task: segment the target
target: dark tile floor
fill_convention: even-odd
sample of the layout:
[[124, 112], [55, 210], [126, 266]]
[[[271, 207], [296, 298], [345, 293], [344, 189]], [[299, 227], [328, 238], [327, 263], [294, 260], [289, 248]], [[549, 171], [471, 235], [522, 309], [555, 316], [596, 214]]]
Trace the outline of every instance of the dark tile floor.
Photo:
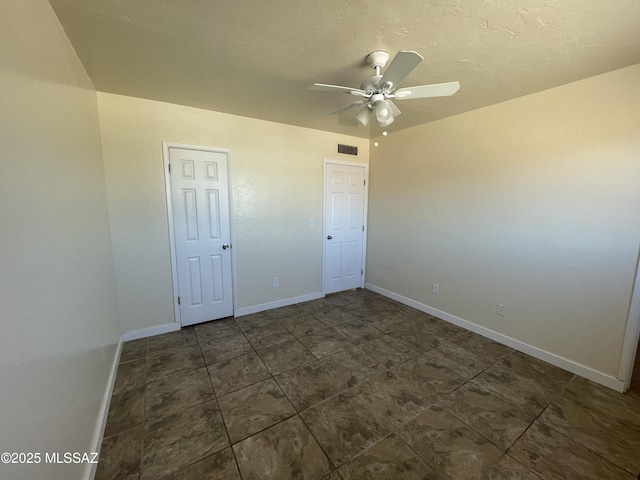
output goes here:
[[245, 479], [391, 480], [396, 479], [636, 479], [640, 471], [640, 381], [635, 381], [631, 393], [623, 395], [369, 291], [353, 290], [313, 301], [256, 314], [212, 322], [165, 335], [125, 343], [115, 385], [96, 478], [101, 479]]

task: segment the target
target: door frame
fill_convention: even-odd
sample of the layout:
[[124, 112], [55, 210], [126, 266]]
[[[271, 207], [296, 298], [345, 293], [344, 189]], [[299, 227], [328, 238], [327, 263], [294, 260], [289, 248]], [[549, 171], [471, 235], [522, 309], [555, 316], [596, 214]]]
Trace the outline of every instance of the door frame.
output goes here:
[[365, 283], [366, 271], [368, 220], [368, 202], [369, 180], [369, 166], [365, 163], [342, 160], [337, 160], [325, 158], [323, 162], [322, 203], [322, 293], [326, 295], [325, 284], [326, 244], [325, 240], [327, 235], [326, 228], [326, 219], [325, 215], [326, 207], [326, 187], [327, 165], [332, 164], [348, 166], [364, 167], [364, 178], [365, 182], [364, 189], [363, 221], [364, 225], [364, 229], [362, 243], [362, 269], [363, 271], [360, 288], [364, 288]]
[[234, 317], [237, 308], [236, 261], [235, 257], [233, 221], [233, 209], [231, 180], [232, 176], [231, 167], [231, 149], [186, 144], [167, 142], [163, 142], [163, 163], [165, 183], [165, 192], [167, 211], [170, 256], [172, 276], [172, 286], [174, 313], [175, 322], [181, 325], [180, 307], [178, 303], [178, 294], [179, 290], [177, 268], [177, 260], [175, 240], [175, 231], [173, 215], [173, 203], [172, 196], [171, 179], [169, 171], [169, 149], [176, 148], [206, 152], [219, 153], [224, 153], [227, 157], [227, 181], [228, 187], [230, 242], [232, 246], [231, 251], [232, 294], [233, 312]]
[[636, 264], [636, 274], [633, 286], [626, 329], [618, 374], [617, 378], [624, 382], [624, 391], [628, 390], [631, 382], [636, 355], [640, 354], [638, 347], [638, 343], [640, 339], [640, 254]]

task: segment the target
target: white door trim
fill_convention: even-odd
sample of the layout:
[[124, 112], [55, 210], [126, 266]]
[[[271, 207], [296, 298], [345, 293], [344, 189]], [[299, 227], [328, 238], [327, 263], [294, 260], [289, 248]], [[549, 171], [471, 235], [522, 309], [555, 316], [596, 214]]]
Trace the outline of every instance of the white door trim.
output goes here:
[[227, 160], [229, 207], [229, 221], [231, 245], [231, 260], [233, 297], [233, 305], [234, 313], [237, 308], [237, 293], [235, 261], [235, 247], [233, 225], [233, 209], [231, 180], [232, 176], [231, 167], [231, 153], [230, 149], [167, 142], [163, 142], [163, 155], [165, 186], [170, 254], [172, 277], [173, 302], [174, 308], [174, 319], [176, 323], [181, 324], [180, 308], [178, 302], [178, 285], [177, 262], [176, 248], [175, 243], [171, 181], [169, 170], [169, 149], [174, 148], [219, 153], [223, 153], [227, 155]]
[[364, 230], [362, 242], [362, 265], [363, 273], [360, 288], [364, 288], [365, 284], [366, 270], [366, 257], [367, 245], [368, 223], [368, 206], [369, 174], [368, 164], [358, 162], [354, 162], [342, 160], [334, 160], [325, 158], [323, 162], [323, 177], [322, 210], [322, 287], [322, 291], [325, 295], [325, 282], [326, 244], [325, 240], [327, 235], [325, 220], [326, 190], [326, 185], [327, 165], [330, 164], [349, 166], [364, 167], [364, 177], [365, 181], [363, 214]]
[[639, 352], [637, 350], [638, 344], [640, 337], [640, 255], [636, 265], [636, 275], [633, 287], [626, 330], [621, 357], [618, 378], [624, 382], [625, 386], [625, 392], [629, 388], [633, 372], [634, 363], [636, 356]]

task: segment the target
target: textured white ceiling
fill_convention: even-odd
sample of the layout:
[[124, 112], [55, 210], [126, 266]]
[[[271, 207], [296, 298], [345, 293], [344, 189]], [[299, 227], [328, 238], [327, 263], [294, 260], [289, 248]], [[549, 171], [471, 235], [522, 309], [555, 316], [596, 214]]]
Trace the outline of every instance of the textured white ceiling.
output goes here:
[[549, 88], [640, 62], [640, 0], [352, 0], [49, 0], [52, 5], [97, 90], [203, 108], [245, 116], [370, 138], [381, 131], [377, 126], [362, 127], [354, 118], [358, 108], [329, 117], [322, 112], [357, 100], [351, 95], [310, 91], [306, 86], [315, 82], [357, 87], [374, 72], [364, 60], [372, 50], [387, 50], [392, 57], [400, 50], [414, 50], [426, 58], [400, 86], [459, 81], [462, 87], [455, 96], [396, 102], [403, 112], [387, 130], [405, 128]]

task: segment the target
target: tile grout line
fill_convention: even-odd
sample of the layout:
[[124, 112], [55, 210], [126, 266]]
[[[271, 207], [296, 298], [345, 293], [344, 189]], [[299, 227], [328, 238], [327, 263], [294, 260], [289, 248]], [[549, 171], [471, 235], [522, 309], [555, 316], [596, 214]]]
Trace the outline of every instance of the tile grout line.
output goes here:
[[[330, 464], [333, 468], [333, 471], [337, 472], [339, 467], [336, 467], [333, 461], [329, 456], [328, 453], [323, 446], [318, 440], [309, 426], [302, 417], [301, 412], [298, 412], [297, 415], [300, 419], [305, 428], [309, 434], [314, 440], [325, 456]], [[331, 475], [331, 472], [328, 474]], [[326, 478], [326, 476], [322, 478]]]
[[[602, 454], [593, 450], [576, 439], [558, 430], [552, 425], [546, 423], [538, 419], [551, 405], [555, 400], [561, 397], [568, 385], [577, 375], [573, 375], [572, 377], [554, 397], [539, 415], [534, 420], [530, 426], [532, 426], [535, 421], [539, 421], [543, 425], [552, 430], [559, 435], [580, 446], [601, 459], [619, 468], [619, 469], [632, 475], [636, 475], [636, 473], [628, 470], [627, 468], [606, 457]], [[579, 409], [590, 411], [592, 410], [586, 406], [578, 405]], [[597, 415], [598, 415], [598, 412], [591, 412]], [[638, 472], [638, 478], [640, 478], [640, 472]]]
[[[218, 403], [219, 410], [225, 426], [226, 431], [228, 439], [229, 439], [230, 445], [239, 474], [243, 479], [244, 477], [240, 469], [238, 461], [233, 446], [238, 444], [243, 441], [268, 429], [286, 421], [295, 416], [298, 416], [300, 419], [297, 409], [293, 405], [289, 398], [284, 391], [273, 374], [265, 364], [265, 367], [269, 373], [271, 378], [278, 387], [285, 397], [293, 409], [295, 413], [294, 414], [271, 425], [257, 432], [255, 432], [241, 439], [234, 443], [231, 442], [231, 440], [226, 423], [222, 414], [222, 410], [219, 404], [218, 398], [216, 395], [216, 400]], [[254, 352], [258, 357], [264, 366], [264, 364], [258, 352], [245, 335], [246, 340], [248, 341], [252, 348]], [[267, 379], [263, 379], [259, 381], [247, 386], [251, 386], [266, 380]], [[212, 384], [212, 388], [214, 388], [214, 396], [215, 394], [215, 389]], [[210, 375], [209, 377], [210, 381], [211, 381]], [[231, 391], [227, 393], [232, 393]], [[241, 390], [239, 389], [234, 391]]]
[[[530, 423], [524, 431], [514, 440], [506, 451], [505, 454], [509, 456], [513, 460], [520, 464], [520, 463], [517, 459], [510, 455], [510, 452], [519, 440], [524, 437], [527, 432], [532, 428], [535, 423], [549, 407], [554, 400], [562, 393], [568, 384], [575, 376], [568, 381], [567, 381], [559, 393], [555, 395]], [[534, 471], [535, 474], [539, 476], [537, 471]], [[532, 470], [525, 466], [524, 466], [528, 470]]]
[[[280, 344], [277, 343], [258, 349], [249, 340], [245, 331], [234, 321], [234, 323], [238, 329], [238, 333], [242, 333], [245, 340], [250, 346], [252, 350], [248, 353], [253, 353], [264, 366], [269, 376], [262, 379], [243, 386], [219, 396], [216, 393], [209, 370], [210, 365], [208, 365], [204, 356], [204, 351], [198, 335], [197, 330], [193, 330], [198, 344], [200, 356], [204, 361], [204, 365], [213, 393], [229, 444], [238, 473], [242, 476], [233, 446], [247, 439], [296, 416], [302, 421], [304, 427], [320, 448], [334, 468], [328, 475], [338, 472], [338, 468], [333, 463], [318, 440], [308, 426], [301, 415], [306, 411], [332, 399], [341, 394], [356, 388], [366, 382], [371, 381], [372, 377], [380, 373], [389, 371], [393, 372], [395, 376], [399, 378], [403, 385], [407, 385], [403, 378], [398, 376], [397, 372], [397, 368], [419, 357], [427, 357], [428, 352], [440, 347], [435, 346], [421, 352], [417, 352], [417, 355], [403, 361], [396, 366], [396, 368], [390, 369], [385, 368], [380, 364], [383, 369], [372, 375], [364, 378], [362, 381], [335, 394], [309, 406], [300, 412], [294, 406], [295, 413], [259, 431], [245, 437], [232, 444], [229, 433], [220, 405], [220, 398], [256, 384], [267, 380], [272, 379], [292, 407], [293, 405], [290, 398], [284, 391], [278, 381], [275, 374], [269, 369], [260, 355], [259, 351]], [[502, 454], [484, 470], [485, 473], [492, 469], [504, 457], [508, 457], [528, 471], [530, 471], [528, 467], [522, 466], [518, 460], [511, 457], [510, 453], [514, 451], [514, 447], [526, 434], [534, 424], [538, 423], [548, 428], [568, 441], [572, 442], [581, 447], [597, 458], [609, 465], [614, 466], [627, 473], [635, 474], [622, 467], [615, 462], [592, 450], [568, 434], [563, 433], [557, 430], [552, 426], [542, 422], [540, 419], [549, 409], [553, 404], [563, 397], [563, 394], [576, 377], [575, 375], [561, 385], [563, 387], [556, 392], [552, 392], [551, 398], [547, 401], [541, 411], [534, 417], [523, 431], [504, 449], [497, 447]], [[274, 318], [269, 317], [269, 320], [285, 329], [298, 343], [302, 345], [305, 351], [311, 353], [316, 360], [298, 365], [292, 369], [286, 370], [277, 374], [280, 375], [299, 367], [317, 362], [323, 365], [323, 360], [346, 350], [356, 348], [360, 351], [360, 344], [340, 333], [336, 328], [345, 325], [352, 325], [358, 322], [366, 322], [363, 317], [355, 316], [355, 320], [333, 327], [324, 323], [321, 319], [316, 319], [325, 325], [327, 328], [320, 331], [325, 331], [330, 328], [334, 330], [337, 334], [347, 339], [350, 344], [349, 346], [327, 355], [320, 358], [316, 357], [309, 349], [306, 345], [301, 342], [299, 338], [291, 333], [281, 322], [296, 317], [288, 316], [290, 317]], [[138, 466], [141, 478], [144, 470], [144, 433], [147, 420], [148, 410], [147, 412], [148, 388], [149, 384], [148, 379], [148, 360], [162, 354], [162, 352], [149, 356], [149, 345], [147, 341], [145, 345], [145, 355], [144, 370], [145, 380], [142, 430], [143, 430], [142, 439], [140, 443], [140, 462]], [[479, 388], [483, 388], [476, 384], [477, 378], [492, 368], [502, 360], [516, 353], [513, 349], [510, 352], [499, 357], [494, 360], [486, 367], [476, 373], [468, 379], [458, 374], [445, 365], [442, 365], [446, 370], [462, 378], [465, 381], [450, 392], [443, 395], [437, 394], [436, 398], [445, 397], [451, 395], [459, 390], [466, 385], [474, 385]], [[386, 434], [358, 453], [340, 465], [340, 467], [354, 460], [391, 435], [398, 432], [417, 417], [425, 411], [422, 410], [405, 421], [397, 427], [393, 428]], [[535, 366], [531, 365], [534, 370], [534, 375], [523, 376], [510, 369], [513, 374], [518, 376], [529, 383], [535, 384], [538, 373], [544, 378], [555, 380], [554, 375], [543, 369], [539, 371], [535, 369]], [[348, 302], [338, 301], [334, 304], [330, 305], [325, 305], [326, 308], [318, 309], [320, 311], [338, 309], [344, 311], [346, 307], [354, 305], [369, 296], [361, 297], [357, 299]], [[442, 408], [450, 415], [451, 415], [472, 431], [486, 439], [493, 445], [497, 445], [483, 435], [454, 414], [447, 408]], [[502, 398], [496, 395], [492, 392], [486, 392], [492, 397], [496, 398], [505, 404], [522, 412], [521, 408]], [[408, 444], [404, 440], [400, 439], [419, 458], [428, 465], [431, 464], [424, 459]], [[173, 372], [154, 379], [154, 381], [164, 379], [171, 375], [176, 375], [182, 372]], [[459, 346], [464, 349], [477, 358], [483, 357], [479, 353], [475, 353], [456, 343]], [[138, 426], [134, 425], [135, 426], [112, 435], [112, 437], [135, 429]], [[473, 332], [465, 332], [456, 334], [455, 339], [457, 339], [464, 335], [471, 335]], [[187, 466], [180, 467], [180, 471], [208, 457], [206, 456]], [[550, 384], [552, 387], [554, 382], [544, 382], [545, 390], [552, 390], [546, 388]], [[580, 408], [588, 412], [592, 410], [587, 406], [580, 406]], [[120, 362], [118, 366], [135, 361], [136, 359], [125, 362]], [[300, 317], [311, 313], [301, 311]], [[185, 370], [189, 372], [201, 367], [195, 367]], [[230, 360], [244, 354], [241, 354], [224, 360]], [[335, 379], [335, 372], [331, 371], [331, 376]], [[389, 336], [389, 333], [382, 331], [383, 335]], [[314, 332], [303, 336], [308, 336], [319, 332]], [[223, 338], [234, 334], [229, 334], [218, 338]], [[405, 345], [407, 344], [401, 340], [397, 340]], [[377, 327], [370, 325], [373, 329]], [[214, 455], [219, 452], [215, 452], [211, 455]], [[524, 373], [529, 373], [527, 369]], [[426, 398], [419, 396], [423, 400]], [[328, 478], [326, 475], [322, 478]], [[601, 415], [596, 411], [593, 412]], [[369, 356], [365, 351], [365, 355]]]
[[[207, 376], [213, 392], [214, 398], [216, 402], [218, 410], [229, 444], [228, 448], [230, 449], [233, 457], [236, 469], [240, 477], [243, 478], [235, 453], [226, 422], [219, 403], [217, 394], [209, 373], [208, 365], [206, 365], [206, 359], [204, 359], [204, 353], [202, 350], [199, 339], [198, 340], [198, 345], [200, 349], [205, 364], [205, 368], [207, 372]], [[219, 452], [216, 452], [212, 454], [213, 456]], [[223, 451], [223, 449], [219, 451]], [[204, 459], [200, 459], [200, 461]], [[196, 337], [197, 339], [197, 332]]]
[[[332, 466], [335, 472], [339, 474], [338, 470], [343, 464], [336, 466], [333, 461], [329, 456], [328, 453], [318, 440], [309, 426], [305, 421], [301, 414], [306, 411], [332, 399], [352, 389], [353, 389], [362, 384], [358, 384], [340, 391], [311, 405], [307, 406], [304, 410], [300, 411], [295, 407], [296, 415], [301, 421], [308, 432], [322, 451]], [[319, 364], [324, 366], [321, 359], [325, 359], [332, 355], [337, 354], [345, 350], [341, 350], [316, 360]], [[282, 387], [278, 382], [278, 379], [274, 378], [274, 379], [282, 391], [292, 405], [291, 400]], [[358, 348], [356, 344], [348, 348]], [[362, 382], [363, 383], [370, 379], [368, 378]], [[328, 475], [332, 475], [330, 471]], [[280, 373], [286, 373], [285, 371]], [[333, 374], [329, 374], [333, 377]], [[326, 476], [322, 478], [328, 478]], [[373, 374], [370, 378], [374, 376]], [[350, 461], [354, 459], [349, 459]]]

